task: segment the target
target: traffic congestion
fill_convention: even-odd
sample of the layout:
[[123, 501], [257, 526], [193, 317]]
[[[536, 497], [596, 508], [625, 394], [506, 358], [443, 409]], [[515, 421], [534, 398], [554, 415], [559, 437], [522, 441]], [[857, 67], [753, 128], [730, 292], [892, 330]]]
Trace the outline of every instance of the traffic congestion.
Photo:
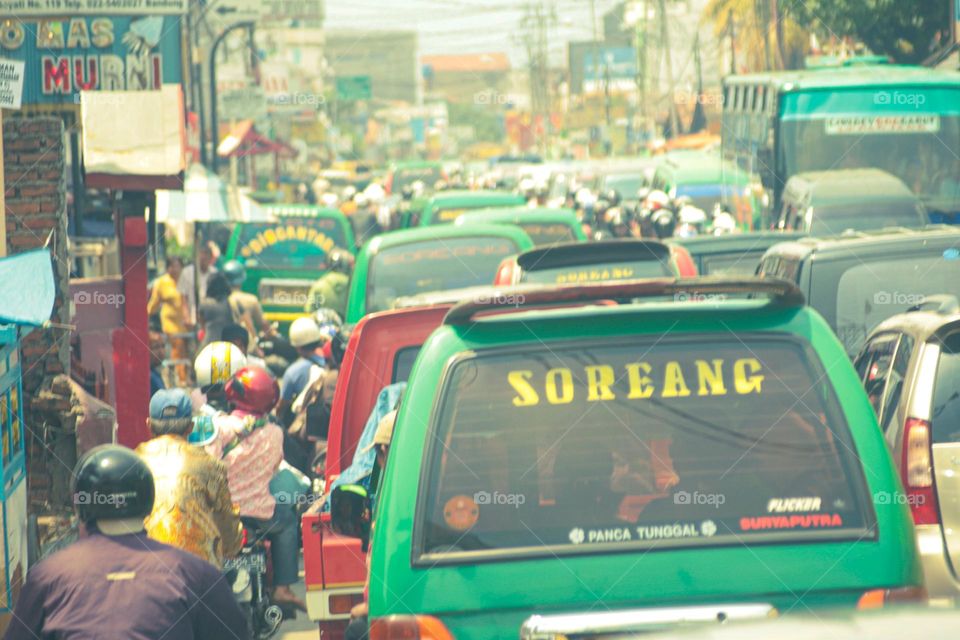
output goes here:
[[[593, 1], [558, 21], [556, 2], [529, 5], [514, 40], [530, 58], [527, 124], [506, 124], [515, 109], [495, 79], [508, 54], [420, 54], [416, 72], [429, 91], [456, 77], [441, 118], [377, 95], [401, 45], [340, 77], [332, 26], [324, 27], [335, 100], [308, 105], [325, 133], [280, 141], [276, 107], [245, 119], [251, 96], [216, 97], [217, 46], [225, 75], [250, 46], [258, 84], [287, 35], [257, 45], [257, 21], [230, 23], [208, 49], [184, 21], [182, 113], [183, 142], [194, 114], [201, 130], [196, 157], [161, 179], [146, 167], [161, 161], [132, 127], [123, 153], [96, 138], [98, 110], [120, 117], [104, 94], [78, 86], [76, 138], [44, 108], [4, 117], [8, 252], [0, 261], [0, 412], [4, 581], [0, 580], [0, 629], [5, 640], [488, 639], [947, 638], [960, 624], [960, 137], [960, 63], [948, 29], [929, 44], [931, 59], [907, 61], [858, 32], [829, 40], [788, 9], [778, 18], [807, 35], [796, 45], [752, 8], [737, 41], [727, 3], [715, 0], [687, 19], [719, 34], [717, 87], [707, 94], [698, 39], [692, 104], [652, 71], [647, 46], [668, 52], [665, 3], [607, 2], [599, 23]], [[577, 21], [593, 22], [591, 42], [563, 41], [568, 74], [552, 81], [549, 47], [537, 55], [538, 29], [575, 30]], [[14, 11], [0, 41], [25, 30], [50, 52], [65, 22]], [[462, 120], [467, 85], [476, 109], [505, 109], [498, 134], [486, 135], [480, 111]], [[134, 18], [125, 46], [158, 47], [148, 18]], [[47, 175], [30, 135], [63, 156]], [[85, 18], [74, 18], [62, 49], [89, 38]], [[62, 213], [48, 213], [46, 185], [63, 190]], [[443, 11], [489, 14], [493, 7], [453, 2]], [[626, 44], [597, 32], [600, 23], [630, 32]], [[622, 50], [629, 53], [627, 85], [617, 80]], [[292, 33], [313, 23], [301, 15], [283, 23]], [[549, 91], [570, 92], [555, 115]], [[117, 105], [133, 110], [129, 91], [117, 91]], [[132, 156], [139, 168], [113, 172]], [[573, 125], [590, 112], [584, 136]]]

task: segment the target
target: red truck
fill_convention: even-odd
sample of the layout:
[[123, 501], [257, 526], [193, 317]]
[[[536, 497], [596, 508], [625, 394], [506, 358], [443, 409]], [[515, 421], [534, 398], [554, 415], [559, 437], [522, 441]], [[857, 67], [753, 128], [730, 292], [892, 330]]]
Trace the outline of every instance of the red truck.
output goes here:
[[[376, 313], [366, 316], [356, 324], [347, 346], [336, 389], [331, 414], [325, 475], [326, 487], [352, 462], [357, 443], [383, 386], [406, 380], [422, 344], [434, 329], [440, 325], [451, 304], [445, 303]], [[341, 536], [333, 532], [328, 514], [307, 512], [301, 520], [308, 614], [311, 620], [318, 620], [322, 638], [341, 639], [348, 620], [351, 608], [363, 600], [363, 589], [367, 573], [365, 558], [358, 539]]]

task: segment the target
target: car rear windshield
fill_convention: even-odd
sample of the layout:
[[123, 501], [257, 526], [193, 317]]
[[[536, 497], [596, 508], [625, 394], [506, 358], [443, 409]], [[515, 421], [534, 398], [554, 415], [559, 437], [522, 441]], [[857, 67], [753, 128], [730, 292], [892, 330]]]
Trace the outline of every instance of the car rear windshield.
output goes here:
[[520, 282], [562, 284], [611, 281], [640, 278], [651, 278], [668, 277], [673, 275], [670, 264], [659, 260], [652, 259], [648, 260], [625, 261], [553, 268], [523, 271]]
[[934, 444], [946, 442], [953, 443], [960, 442], [960, 330], [949, 335], [942, 341], [935, 385], [932, 415], [932, 431]]
[[422, 181], [426, 189], [433, 189], [437, 182], [443, 178], [441, 167], [437, 166], [427, 166], [423, 167], [409, 167], [397, 169], [393, 176], [393, 180], [391, 184], [391, 192], [399, 195], [404, 188], [412, 185], [418, 181]]
[[[333, 218], [305, 217], [287, 219], [274, 223], [244, 223], [238, 233], [236, 256], [247, 263], [248, 267], [272, 269], [303, 270], [323, 269], [326, 255], [335, 246], [348, 249], [344, 230], [339, 221]], [[251, 259], [257, 263], [251, 264]]]
[[367, 312], [391, 309], [396, 298], [428, 292], [456, 289], [493, 283], [499, 265], [503, 258], [518, 253], [517, 243], [509, 239], [487, 236], [438, 239], [386, 248], [376, 254], [371, 261], [367, 289]]
[[523, 223], [519, 225], [530, 237], [536, 246], [553, 244], [576, 241], [577, 239], [569, 225], [561, 223]]
[[858, 206], [837, 206], [815, 207], [809, 233], [816, 235], [824, 235], [839, 234], [849, 230], [863, 231], [891, 227], [920, 227], [927, 223], [926, 216], [918, 205], [910, 202], [888, 204], [880, 203], [869, 203]]
[[746, 541], [810, 541], [819, 539], [860, 538], [873, 518], [850, 434], [819, 361], [809, 348], [791, 339], [743, 335], [736, 340], [693, 335], [682, 340], [620, 341], [601, 344], [567, 343], [467, 357], [453, 365], [446, 376], [426, 458], [427, 467], [418, 510], [418, 546], [423, 555], [492, 551], [494, 555], [587, 552], [597, 545], [738, 545]]
[[754, 275], [765, 250], [758, 251], [746, 251], [728, 254], [709, 255], [703, 257], [702, 275], [734, 274], [741, 275]]
[[934, 256], [918, 242], [916, 254], [908, 256], [891, 256], [887, 254], [872, 256], [860, 256], [837, 263], [813, 264], [810, 302], [829, 322], [850, 354], [856, 353], [869, 332], [882, 321], [920, 303], [929, 295], [945, 293], [960, 295], [960, 260], [955, 256], [956, 249], [936, 249]]

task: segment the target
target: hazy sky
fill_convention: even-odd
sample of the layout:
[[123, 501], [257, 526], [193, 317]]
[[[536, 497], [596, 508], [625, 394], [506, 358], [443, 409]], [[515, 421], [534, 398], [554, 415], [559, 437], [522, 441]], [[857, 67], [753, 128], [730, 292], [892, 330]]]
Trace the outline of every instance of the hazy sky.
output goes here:
[[[522, 66], [527, 60], [522, 46], [517, 42], [519, 27], [527, 3], [523, 0], [328, 0], [326, 4], [326, 29], [383, 29], [416, 30], [419, 34], [420, 54], [507, 51], [514, 67]], [[558, 23], [551, 33], [550, 54], [552, 63], [560, 63], [566, 59], [566, 42], [572, 40], [590, 40], [593, 35], [589, 0], [552, 0], [558, 16]], [[602, 35], [602, 14], [617, 4], [616, 0], [595, 0], [598, 28]]]

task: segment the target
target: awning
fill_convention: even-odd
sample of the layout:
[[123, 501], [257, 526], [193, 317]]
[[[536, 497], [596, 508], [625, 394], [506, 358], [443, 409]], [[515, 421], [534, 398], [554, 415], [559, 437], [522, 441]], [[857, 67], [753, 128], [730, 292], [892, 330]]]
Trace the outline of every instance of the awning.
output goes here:
[[269, 221], [273, 219], [269, 212], [246, 195], [228, 185], [218, 176], [209, 171], [201, 165], [193, 165], [187, 170], [183, 191], [157, 190], [156, 195], [157, 222]]
[[38, 326], [42, 326], [50, 320], [55, 298], [55, 286], [50, 252], [44, 249], [21, 253], [5, 258], [0, 258], [0, 323]]
[[231, 127], [221, 141], [217, 150], [218, 156], [226, 158], [270, 154], [275, 154], [285, 158], [293, 158], [297, 156], [297, 150], [285, 142], [272, 140], [256, 131], [252, 120], [244, 120]]

